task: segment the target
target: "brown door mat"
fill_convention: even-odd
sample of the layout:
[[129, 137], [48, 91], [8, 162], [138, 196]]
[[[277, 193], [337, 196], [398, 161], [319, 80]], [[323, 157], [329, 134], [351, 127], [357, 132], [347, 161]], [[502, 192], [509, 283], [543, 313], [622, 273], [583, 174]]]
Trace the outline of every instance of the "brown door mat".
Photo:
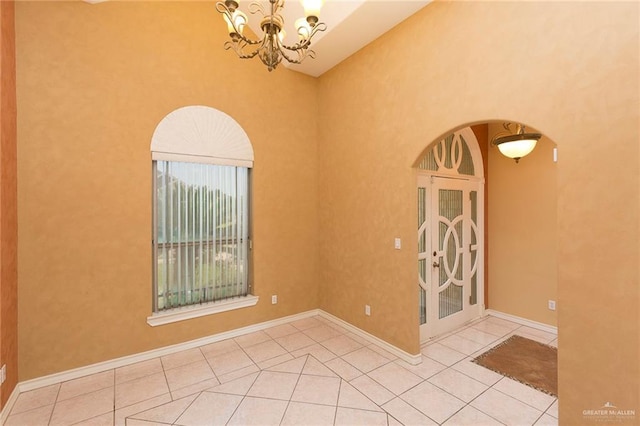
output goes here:
[[557, 397], [557, 348], [546, 345], [517, 335], [513, 335], [502, 343], [475, 358], [473, 362], [491, 370], [551, 395]]

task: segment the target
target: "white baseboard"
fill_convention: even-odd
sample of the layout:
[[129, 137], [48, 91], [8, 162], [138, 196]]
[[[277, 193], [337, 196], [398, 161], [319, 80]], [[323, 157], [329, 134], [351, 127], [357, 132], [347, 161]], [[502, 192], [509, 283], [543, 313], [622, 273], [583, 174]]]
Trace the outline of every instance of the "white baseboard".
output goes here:
[[542, 323], [530, 320], [520, 317], [498, 311], [487, 309], [485, 312], [485, 314], [498, 318], [504, 319], [512, 322], [526, 326], [543, 331], [557, 335], [558, 331], [556, 327]]
[[412, 355], [320, 309], [315, 309], [309, 311], [256, 324], [177, 344], [114, 359], [45, 376], [18, 383], [7, 402], [0, 413], [0, 425], [3, 425], [20, 393], [98, 373], [190, 349], [273, 327], [285, 324], [302, 319], [318, 315], [343, 327], [355, 334], [381, 347], [401, 359], [413, 365], [421, 364], [421, 354]]
[[351, 332], [381, 347], [401, 359], [412, 365], [417, 365], [422, 362], [421, 353], [414, 355], [404, 351], [369, 333], [360, 329], [337, 317], [322, 310], [319, 310], [319, 315], [347, 329]]
[[63, 382], [144, 361], [209, 344], [284, 324], [301, 319], [313, 316], [318, 315], [318, 310], [312, 310], [301, 313], [244, 327], [189, 341], [140, 353], [110, 360], [49, 375], [19, 383], [20, 388], [20, 392], [23, 392], [46, 386]]

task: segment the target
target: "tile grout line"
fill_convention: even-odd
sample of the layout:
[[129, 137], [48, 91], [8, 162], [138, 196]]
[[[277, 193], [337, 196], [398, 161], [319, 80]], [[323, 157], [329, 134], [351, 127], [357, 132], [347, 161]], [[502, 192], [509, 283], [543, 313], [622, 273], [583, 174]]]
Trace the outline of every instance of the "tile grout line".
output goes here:
[[[113, 425], [115, 426], [115, 414], [116, 394], [116, 370], [114, 367], [113, 372], [113, 392], [112, 417]], [[125, 419], [125, 426], [126, 426], [126, 417]]]
[[[180, 412], [175, 419], [171, 424], [176, 424], [178, 421], [186, 412], [195, 402], [204, 392], [203, 390], [202, 392], [198, 393], [198, 394], [185, 408], [185, 409]], [[174, 401], [172, 397], [172, 402], [176, 401], [175, 400]], [[189, 396], [184, 396], [187, 397]]]
[[501, 379], [492, 385], [490, 386], [474, 398], [468, 403], [467, 403], [465, 407], [468, 406], [489, 417], [495, 420], [499, 423], [502, 424], [506, 424], [487, 413], [485, 412], [479, 408], [471, 405], [471, 404], [483, 395], [495, 386]]
[[[448, 367], [463, 375], [480, 383], [489, 387], [491, 387], [501, 380], [502, 379], [498, 379], [497, 381], [490, 385], [485, 383], [474, 377], [462, 371], [455, 369], [454, 366], [463, 362], [470, 362], [477, 366], [472, 360], [467, 361], [467, 358], [464, 359], [454, 364], [450, 367]], [[491, 372], [499, 375], [500, 374], [487, 369], [487, 370]], [[438, 373], [434, 374], [434, 376], [440, 373], [439, 371]], [[483, 367], [478, 365], [478, 367], [485, 368]]]
[[[58, 390], [56, 393], [56, 398], [55, 398], [51, 412], [49, 416], [49, 419], [47, 424], [50, 425], [52, 421], [53, 417], [53, 414], [56, 408], [56, 407], [60, 393], [62, 387], [62, 383], [58, 385]], [[114, 396], [114, 400], [115, 402], [115, 398]]]
[[[522, 403], [538, 411], [542, 411], [542, 413], [545, 413], [548, 408], [554, 403], [557, 398], [545, 393], [541, 391], [538, 391], [534, 388], [532, 388], [531, 389], [541, 393], [555, 399], [549, 405], [546, 409], [542, 410], [538, 408], [533, 406], [527, 402], [508, 394], [496, 388], [495, 391], [502, 393], [502, 394]], [[503, 378], [499, 380], [496, 384], [504, 380], [505, 379], [513, 380], [506, 376], [503, 376]], [[528, 386], [523, 384], [520, 385], [525, 386], [529, 388], [531, 387]], [[520, 383], [518, 382], [516, 381], [516, 383]]]
[[[260, 370], [251, 384], [244, 395], [242, 395], [240, 401], [231, 414], [227, 420], [226, 419], [225, 425], [227, 425], [233, 417], [238, 410], [238, 409], [246, 398], [248, 393], [251, 388], [255, 383], [262, 372], [262, 370]], [[238, 380], [239, 378], [236, 378], [238, 379], [234, 379], [234, 380]], [[253, 374], [252, 372], [248, 375]], [[242, 376], [241, 378], [247, 376]], [[226, 383], [229, 383], [233, 381], [232, 379], [232, 381]]]
[[339, 405], [340, 398], [340, 394], [342, 389], [342, 385], [344, 380], [340, 377], [340, 384], [338, 390], [338, 394], [336, 402], [336, 405], [333, 414], [332, 424], [335, 426], [335, 424], [337, 420], [337, 413]]
[[206, 362], [214, 377], [218, 382], [220, 384], [222, 383], [220, 379], [213, 368], [213, 367], [211, 364], [211, 363], [202, 350], [202, 346], [198, 347], [198, 348], [200, 351]]
[[299, 383], [305, 367], [309, 360], [309, 355], [307, 355], [307, 358], [302, 366], [297, 378], [296, 383], [293, 387], [293, 389], [291, 395], [290, 395], [285, 408], [280, 419], [279, 424], [281, 425], [283, 421], [288, 409], [291, 404], [291, 400]]

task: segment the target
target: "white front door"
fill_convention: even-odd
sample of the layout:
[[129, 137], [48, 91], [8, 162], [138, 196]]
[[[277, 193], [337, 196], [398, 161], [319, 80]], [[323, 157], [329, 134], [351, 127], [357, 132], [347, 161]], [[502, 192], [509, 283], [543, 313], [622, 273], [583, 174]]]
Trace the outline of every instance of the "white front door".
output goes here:
[[481, 213], [479, 182], [471, 180], [430, 176], [419, 177], [418, 193], [419, 203], [424, 203], [423, 214], [419, 214], [419, 282], [421, 289], [421, 340], [448, 332], [481, 315], [482, 303], [479, 299], [482, 293], [480, 276], [482, 253], [481, 241], [478, 224]]

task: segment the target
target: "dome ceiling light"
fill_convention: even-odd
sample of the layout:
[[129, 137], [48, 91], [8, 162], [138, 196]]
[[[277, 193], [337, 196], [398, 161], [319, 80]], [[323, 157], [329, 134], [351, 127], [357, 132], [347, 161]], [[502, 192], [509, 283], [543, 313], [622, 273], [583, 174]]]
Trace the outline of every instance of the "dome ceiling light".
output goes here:
[[[516, 123], [504, 123], [503, 126], [506, 131], [495, 135], [490, 144], [497, 146], [501, 153], [505, 156], [514, 159], [518, 163], [520, 159], [533, 151], [538, 141], [543, 136], [539, 133], [526, 133], [524, 125]], [[515, 125], [515, 133], [512, 133], [511, 126]]]

